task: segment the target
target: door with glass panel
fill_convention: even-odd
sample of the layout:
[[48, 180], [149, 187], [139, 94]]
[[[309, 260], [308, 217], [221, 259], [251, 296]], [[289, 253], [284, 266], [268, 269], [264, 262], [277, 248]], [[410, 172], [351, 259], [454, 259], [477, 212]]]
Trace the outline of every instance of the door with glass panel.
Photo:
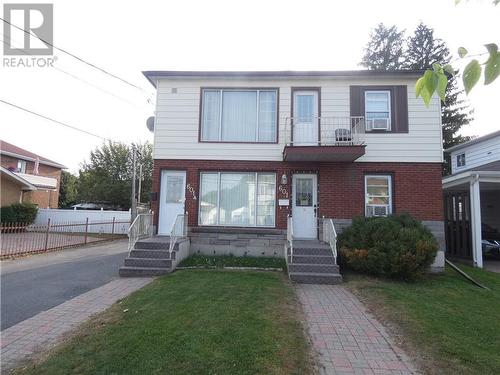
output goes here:
[[294, 238], [301, 239], [317, 239], [317, 175], [313, 174], [295, 174], [293, 177], [292, 195], [293, 195], [292, 211]]
[[185, 213], [185, 197], [186, 175], [185, 171], [170, 171], [164, 170], [161, 174], [160, 204], [159, 209], [159, 213], [158, 234], [163, 235], [169, 235], [177, 215]]
[[293, 145], [297, 146], [302, 145], [318, 145], [319, 140], [318, 123], [318, 91], [295, 91], [293, 95]]

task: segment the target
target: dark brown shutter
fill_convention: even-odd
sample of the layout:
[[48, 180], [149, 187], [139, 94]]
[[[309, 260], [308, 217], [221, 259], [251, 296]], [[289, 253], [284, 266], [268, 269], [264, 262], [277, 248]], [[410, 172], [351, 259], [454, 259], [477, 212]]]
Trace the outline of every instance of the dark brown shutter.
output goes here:
[[392, 110], [393, 132], [402, 133], [408, 133], [409, 130], [408, 125], [408, 107], [407, 86], [393, 86], [393, 95], [394, 99], [392, 101], [393, 106]]
[[350, 86], [350, 115], [353, 116], [364, 116], [364, 91], [362, 86]]

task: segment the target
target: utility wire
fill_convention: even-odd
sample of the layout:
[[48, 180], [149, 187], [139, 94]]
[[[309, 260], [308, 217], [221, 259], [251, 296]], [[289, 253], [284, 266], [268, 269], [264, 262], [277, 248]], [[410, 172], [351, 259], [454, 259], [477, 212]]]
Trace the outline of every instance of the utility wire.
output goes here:
[[[20, 30], [27, 34], [37, 38], [47, 45], [48, 45], [76, 59], [81, 62], [110, 76], [126, 84], [139, 90], [147, 95], [149, 94], [142, 88], [114, 74], [90, 62], [89, 62], [82, 58], [66, 50], [56, 46], [50, 42], [43, 39], [38, 36], [30, 31], [24, 29], [13, 24], [1, 17], [0, 18], [3, 22]], [[147, 100], [151, 103], [151, 99], [148, 96]]]
[[[61, 72], [92, 87], [98, 90], [116, 98], [128, 104], [133, 106], [138, 109], [141, 109], [135, 104], [128, 100], [123, 98], [120, 96], [116, 95], [111, 92], [80, 77], [62, 69], [52, 64], [52, 68]], [[33, 55], [22, 50], [18, 50], [22, 53], [27, 56], [33, 56]], [[2, 40], [3, 44], [7, 46], [7, 42], [4, 40]], [[4, 36], [4, 35], [0, 33], [0, 35]]]
[[94, 137], [99, 138], [107, 142], [116, 143], [116, 142], [110, 139], [88, 131], [66, 123], [59, 121], [44, 115], [38, 113], [28, 109], [2, 99], [0, 99], [0, 102], [26, 112], [42, 118], [60, 125], [86, 134]]

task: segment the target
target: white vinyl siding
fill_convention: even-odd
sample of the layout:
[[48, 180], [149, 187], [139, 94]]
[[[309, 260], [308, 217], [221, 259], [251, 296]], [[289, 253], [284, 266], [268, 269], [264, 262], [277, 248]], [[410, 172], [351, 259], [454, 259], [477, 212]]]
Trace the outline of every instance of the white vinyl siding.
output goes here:
[[[365, 135], [366, 153], [356, 162], [429, 162], [438, 163], [442, 162], [441, 118], [440, 103], [437, 97], [432, 98], [430, 105], [426, 107], [421, 98], [416, 98], [414, 88], [416, 79], [350, 79], [320, 79], [316, 80], [296, 79], [277, 80], [211, 79], [161, 79], [158, 84], [154, 138], [154, 159], [216, 160], [282, 161], [285, 138], [285, 118], [291, 117], [291, 87], [321, 87], [321, 117], [346, 117], [350, 116], [349, 85], [408, 85], [408, 101], [409, 133], [370, 133]], [[257, 89], [265, 87], [278, 88], [279, 143], [221, 143], [199, 142], [200, 104], [200, 87], [228, 87], [253, 87]]]
[[[452, 172], [453, 174], [462, 172], [488, 164], [500, 160], [500, 136], [497, 136], [490, 139], [467, 146], [466, 146], [451, 153]], [[458, 165], [458, 155], [465, 154], [465, 165], [462, 166]]]
[[276, 130], [277, 94], [276, 90], [264, 90], [214, 89], [204, 89], [202, 93], [201, 141], [224, 142], [276, 142]]
[[246, 173], [230, 172], [202, 172], [200, 176], [200, 186], [199, 224], [205, 226], [217, 226], [270, 227], [275, 227], [275, 209], [276, 177], [275, 173], [258, 173], [250, 172]]

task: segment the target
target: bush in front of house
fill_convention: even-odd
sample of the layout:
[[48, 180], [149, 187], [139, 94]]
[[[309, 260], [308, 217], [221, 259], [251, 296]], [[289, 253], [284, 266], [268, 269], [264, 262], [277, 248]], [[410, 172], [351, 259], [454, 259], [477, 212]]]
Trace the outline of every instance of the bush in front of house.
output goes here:
[[352, 225], [339, 235], [338, 240], [340, 251], [340, 260], [342, 265], [355, 271], [371, 275], [408, 280], [413, 280], [425, 273], [435, 258], [438, 248], [438, 243], [430, 231], [420, 222], [406, 214], [384, 217], [360, 218], [354, 219]]
[[38, 209], [37, 205], [30, 203], [16, 203], [9, 206], [5, 206], [0, 208], [0, 214], [1, 222], [4, 223], [14, 222], [17, 223], [29, 224], [33, 223], [36, 217]]

